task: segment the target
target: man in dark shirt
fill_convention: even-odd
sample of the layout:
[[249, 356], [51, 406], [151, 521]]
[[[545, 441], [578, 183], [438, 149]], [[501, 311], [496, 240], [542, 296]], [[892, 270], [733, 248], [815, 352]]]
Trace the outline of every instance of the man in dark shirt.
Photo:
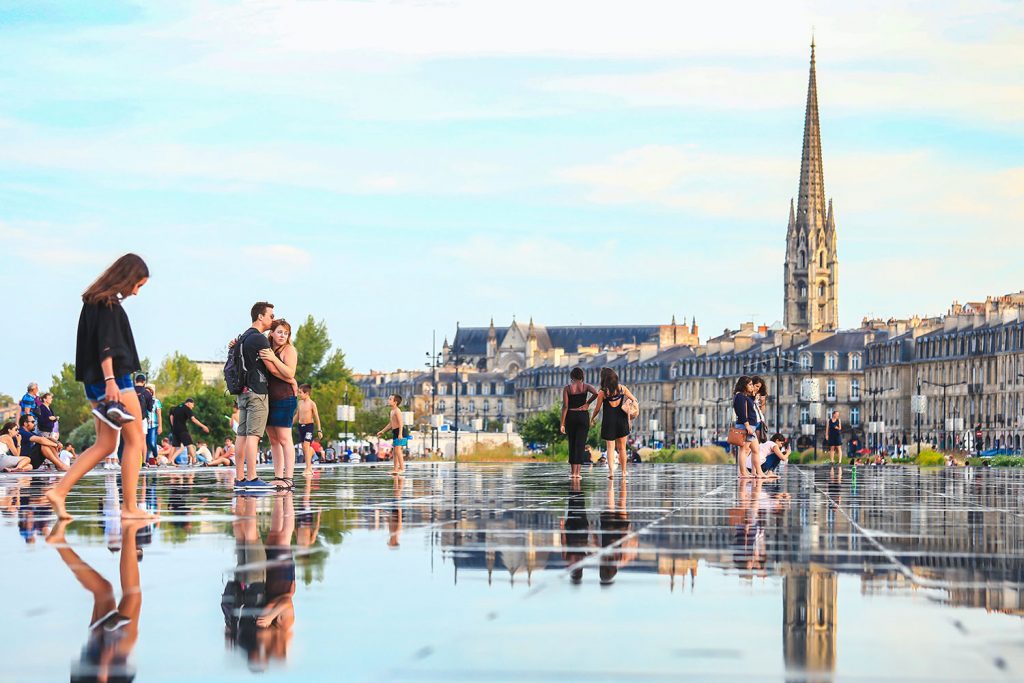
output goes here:
[[260, 441], [265, 431], [269, 411], [268, 388], [268, 371], [259, 354], [262, 349], [271, 348], [265, 334], [272, 327], [274, 319], [274, 306], [267, 302], [258, 302], [250, 309], [252, 325], [235, 343], [241, 343], [241, 358], [245, 379], [245, 389], [238, 395], [239, 423], [237, 432], [235, 488], [267, 489], [271, 486], [257, 477], [256, 468], [256, 457]]
[[64, 464], [58, 455], [62, 447], [61, 443], [47, 437], [41, 436], [35, 433], [36, 417], [27, 413], [19, 418], [20, 452], [22, 457], [30, 458], [33, 469], [38, 469], [45, 461], [49, 460], [58, 471], [66, 471], [69, 467]]
[[37, 423], [37, 430], [40, 435], [48, 437], [54, 440], [58, 440], [58, 424], [59, 418], [53, 413], [51, 408], [53, 397], [52, 392], [47, 392], [37, 399], [36, 405]]
[[175, 447], [187, 447], [188, 459], [187, 464], [191, 466], [196, 464], [196, 450], [187, 426], [191, 421], [209, 434], [209, 429], [194, 416], [193, 409], [196, 401], [192, 398], [188, 398], [185, 402], [176, 407], [170, 412], [171, 434], [171, 442]]

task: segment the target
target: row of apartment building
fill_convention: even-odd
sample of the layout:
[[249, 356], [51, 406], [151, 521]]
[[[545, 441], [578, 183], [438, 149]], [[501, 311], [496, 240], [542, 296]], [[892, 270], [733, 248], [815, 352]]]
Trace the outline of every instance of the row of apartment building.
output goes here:
[[[1024, 429], [1024, 296], [1023, 292], [965, 304], [954, 303], [945, 316], [899, 320], [866, 320], [855, 330], [806, 332], [749, 324], [701, 343], [688, 336], [682, 344], [663, 344], [656, 325], [648, 338], [602, 347], [585, 338], [577, 348], [549, 353], [513, 373], [487, 369], [477, 358], [448, 355], [449, 366], [422, 372], [369, 373], [355, 378], [370, 403], [383, 403], [391, 392], [402, 395], [419, 415], [440, 414], [454, 423], [456, 383], [463, 429], [473, 418], [516, 422], [559, 404], [571, 368], [582, 367], [589, 383], [598, 384], [601, 367], [612, 367], [638, 397], [642, 412], [634, 423], [634, 434], [641, 440], [689, 445], [721, 440], [732, 421], [732, 391], [740, 375], [761, 375], [770, 389], [767, 426], [809, 444], [816, 426], [821, 439], [827, 414], [838, 409], [847, 439], [856, 436], [862, 444], [879, 445], [923, 441], [952, 448], [1020, 447]], [[913, 413], [913, 395], [925, 395], [923, 414]], [[814, 379], [815, 395], [808, 395], [805, 379]], [[607, 337], [613, 327], [592, 328]], [[974, 444], [973, 429], [980, 428], [981, 441]]]

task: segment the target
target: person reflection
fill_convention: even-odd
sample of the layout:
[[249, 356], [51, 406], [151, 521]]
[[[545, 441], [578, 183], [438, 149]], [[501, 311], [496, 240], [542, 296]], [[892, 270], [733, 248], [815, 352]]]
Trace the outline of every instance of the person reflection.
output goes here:
[[120, 564], [121, 601], [116, 602], [112, 585], [66, 544], [65, 530], [70, 520], [60, 520], [49, 534], [47, 541], [54, 546], [60, 557], [78, 581], [94, 598], [87, 639], [79, 662], [73, 665], [70, 679], [72, 683], [92, 681], [113, 682], [134, 680], [135, 670], [127, 663], [137, 639], [142, 601], [139, 566], [143, 554], [139, 542], [140, 533], [148, 527], [146, 520], [123, 518], [121, 530], [122, 534]]
[[570, 581], [574, 584], [581, 584], [583, 575], [583, 568], [582, 563], [588, 554], [587, 549], [589, 545], [589, 523], [586, 513], [584, 496], [581, 491], [580, 479], [572, 479], [567, 504], [567, 511], [565, 519], [561, 522], [562, 530], [563, 559], [570, 568]]
[[399, 474], [394, 478], [393, 503], [394, 507], [389, 513], [387, 522], [388, 526], [389, 536], [387, 544], [389, 548], [398, 548], [400, 535], [402, 530], [402, 525], [403, 513], [401, 505], [402, 494], [404, 483], [404, 477]]
[[614, 482], [609, 481], [607, 492], [607, 509], [599, 515], [600, 528], [599, 537], [600, 546], [606, 550], [600, 554], [599, 577], [602, 586], [607, 586], [613, 583], [619, 569], [633, 560], [636, 556], [637, 538], [628, 535], [631, 529], [627, 508], [627, 482], [622, 479], [617, 499]]
[[293, 498], [289, 491], [275, 495], [272, 502], [271, 525], [265, 545], [259, 532], [255, 497], [236, 496], [233, 528], [236, 544], [236, 566], [232, 579], [227, 582], [222, 597], [222, 609], [225, 619], [226, 642], [243, 650], [250, 671], [265, 671], [272, 660], [286, 660], [294, 623], [295, 565], [291, 542], [295, 523]]
[[734, 525], [733, 559], [737, 568], [749, 573], [764, 569], [766, 553], [765, 533], [762, 516], [763, 510], [760, 504], [762, 500], [762, 480], [742, 481], [738, 490], [738, 506], [729, 512]]

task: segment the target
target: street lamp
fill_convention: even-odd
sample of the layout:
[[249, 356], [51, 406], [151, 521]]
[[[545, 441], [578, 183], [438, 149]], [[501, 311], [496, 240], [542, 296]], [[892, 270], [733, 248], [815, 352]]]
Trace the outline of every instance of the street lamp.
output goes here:
[[[436, 352], [436, 330], [432, 335], [432, 351], [425, 354], [427, 360], [425, 364], [431, 370], [432, 386], [430, 405], [430, 410], [432, 417], [435, 413], [435, 398], [437, 394], [438, 372], [438, 368], [443, 367], [443, 353]], [[432, 439], [431, 447], [436, 449], [437, 427], [433, 426], [435, 421], [431, 418], [432, 431], [431, 435]]]
[[[764, 359], [748, 363], [744, 368], [747, 373], [764, 367], [766, 370], [773, 371], [775, 376], [774, 415], [776, 431], [782, 431], [780, 420], [780, 398], [782, 394], [781, 385], [781, 376], [783, 364], [787, 364], [801, 369], [805, 369], [800, 362], [787, 358], [783, 357], [781, 346], [776, 345], [774, 356], [770, 359]], [[813, 359], [810, 371], [813, 378]]]
[[345, 404], [337, 406], [336, 420], [345, 422], [344, 451], [347, 455], [348, 449], [349, 427], [349, 422], [355, 420], [355, 407], [348, 404], [349, 396], [347, 387], [344, 398]]
[[957, 386], [965, 383], [963, 382], [959, 382], [941, 383], [923, 379], [919, 379], [919, 384], [922, 383], [937, 387], [941, 387], [943, 392], [942, 396], [943, 400], [943, 424], [942, 447], [944, 449], [948, 448], [947, 440], [948, 436], [946, 420], [947, 410], [946, 392], [949, 387]]
[[[715, 405], [714, 416], [714, 426], [715, 436], [718, 436], [720, 432], [720, 423], [719, 418], [720, 410], [719, 406], [723, 403], [729, 402], [731, 403], [733, 399], [724, 397], [722, 398], [710, 399], [702, 398], [701, 402]], [[701, 416], [699, 414], [698, 419], [699, 420]]]

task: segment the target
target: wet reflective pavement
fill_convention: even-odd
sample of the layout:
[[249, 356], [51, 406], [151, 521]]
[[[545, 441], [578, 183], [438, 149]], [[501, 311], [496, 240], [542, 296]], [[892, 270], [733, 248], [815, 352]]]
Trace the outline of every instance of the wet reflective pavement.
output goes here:
[[97, 470], [68, 498], [75, 522], [57, 526], [40, 496], [52, 479], [45, 476], [0, 478], [0, 554], [3, 558], [5, 626], [0, 645], [0, 680], [234, 681], [260, 675], [269, 680], [641, 681], [1024, 680], [1024, 472], [1014, 470], [790, 467], [779, 484], [736, 483], [732, 466], [642, 465], [632, 467], [628, 484], [607, 481], [605, 468], [586, 469], [581, 485], [570, 485], [566, 466], [411, 464], [405, 478], [395, 482], [383, 466], [342, 466], [320, 470], [289, 494], [236, 497], [230, 492], [231, 471], [147, 472], [141, 498], [162, 516], [154, 525], [122, 525], [116, 515], [117, 475]]

